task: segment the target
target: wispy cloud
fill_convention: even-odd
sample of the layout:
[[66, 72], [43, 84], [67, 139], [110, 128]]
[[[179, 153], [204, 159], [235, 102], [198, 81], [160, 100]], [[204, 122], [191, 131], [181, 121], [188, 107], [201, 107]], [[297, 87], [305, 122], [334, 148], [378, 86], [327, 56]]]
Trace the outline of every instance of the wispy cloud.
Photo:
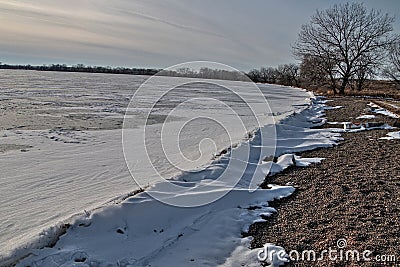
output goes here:
[[65, 62], [77, 60], [84, 63], [111, 65], [136, 65], [162, 67], [189, 60], [211, 60], [234, 65], [235, 67], [246, 69], [263, 65], [273, 65], [291, 60], [290, 45], [296, 38], [300, 25], [307, 21], [316, 8], [323, 8], [330, 3], [315, 0], [299, 1], [290, 0], [286, 1], [273, 0], [269, 1], [254, 0], [250, 2], [235, 0], [214, 1], [210, 0], [195, 1], [167, 0], [160, 1], [154, 0], [141, 1], [137, 0], [38, 0], [34, 1], [22, 0], [0, 0], [0, 61], [21, 61], [24, 57], [28, 60], [34, 58], [43, 63], [65, 58]]

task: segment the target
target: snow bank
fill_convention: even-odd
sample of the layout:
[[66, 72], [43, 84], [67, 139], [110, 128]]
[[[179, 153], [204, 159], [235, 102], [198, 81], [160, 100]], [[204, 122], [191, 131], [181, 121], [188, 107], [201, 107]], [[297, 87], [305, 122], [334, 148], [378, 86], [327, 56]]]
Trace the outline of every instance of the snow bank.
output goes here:
[[[292, 165], [303, 166], [323, 160], [319, 158], [300, 158], [293, 153], [317, 148], [334, 146], [340, 138], [340, 134], [327, 129], [310, 129], [326, 122], [324, 118], [324, 100], [315, 97], [309, 107], [301, 112], [280, 120], [276, 126], [277, 140], [275, 155], [262, 154], [275, 144], [270, 140], [260, 140], [267, 137], [273, 127], [268, 125], [258, 130], [253, 138], [230, 150], [230, 152], [216, 160], [208, 167], [201, 171], [194, 173], [188, 172], [176, 177], [172, 181], [154, 184], [146, 191], [126, 199], [119, 204], [98, 209], [74, 222], [59, 239], [54, 246], [41, 249], [28, 249], [26, 253], [27, 257], [20, 261], [18, 266], [184, 266], [188, 265], [227, 266], [260, 266], [258, 255], [260, 249], [249, 249], [251, 238], [242, 238], [241, 233], [246, 231], [253, 222], [261, 221], [276, 210], [268, 206], [268, 201], [288, 196], [294, 191], [294, 187], [270, 185], [270, 189], [248, 190], [263, 182], [266, 176], [276, 173]], [[194, 200], [211, 198], [222, 193], [223, 197], [204, 206], [187, 208], [164, 204], [165, 203], [189, 203]], [[259, 153], [264, 160], [258, 162], [259, 155], [250, 158], [247, 163], [240, 160], [242, 149], [250, 149], [251, 153]], [[213, 181], [226, 167], [229, 160], [234, 167], [227, 175], [226, 180]], [[232, 189], [228, 180], [236, 175], [241, 175], [238, 184]], [[172, 184], [179, 185], [179, 190], [167, 193], [164, 187]], [[236, 169], [242, 169], [241, 164], [247, 164], [244, 173], [236, 172], [235, 165], [241, 165]], [[148, 195], [158, 193], [157, 197], [164, 201], [158, 201]], [[271, 266], [279, 266], [280, 262], [272, 260]], [[207, 190], [203, 190], [203, 185], [207, 183]]]
[[[30, 257], [18, 265], [22, 266], [28, 265], [35, 266], [60, 266], [64, 264], [75, 264], [82, 261], [81, 266], [105, 266], [109, 264], [113, 266], [149, 266], [185, 266], [189, 264], [214, 266], [225, 263], [225, 259], [229, 258], [232, 251], [237, 247], [242, 245], [240, 234], [243, 225], [250, 224], [257, 218], [263, 207], [267, 205], [266, 201], [286, 196], [294, 192], [292, 187], [272, 187], [272, 190], [262, 190], [251, 193], [243, 189], [236, 189], [229, 192], [225, 197], [210, 205], [194, 208], [180, 208], [166, 205], [149, 197], [145, 192], [127, 200], [117, 207], [108, 207], [90, 217], [90, 225], [75, 224], [68, 230], [67, 234], [61, 237], [55, 247], [33, 252], [35, 254], [39, 252], [37, 257]], [[249, 206], [260, 205], [260, 209], [256, 211], [248, 211]], [[227, 190], [223, 186], [216, 185], [214, 190]]]

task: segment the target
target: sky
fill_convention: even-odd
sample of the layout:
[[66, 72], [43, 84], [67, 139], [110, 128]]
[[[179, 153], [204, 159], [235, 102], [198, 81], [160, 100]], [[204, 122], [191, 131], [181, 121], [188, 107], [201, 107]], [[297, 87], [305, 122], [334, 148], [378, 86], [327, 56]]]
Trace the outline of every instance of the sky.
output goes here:
[[[73, 0], [0, 0], [0, 62], [14, 64], [31, 64], [36, 65], [62, 63], [70, 65], [80, 63], [88, 65], [165, 68], [169, 66], [188, 61], [205, 60], [219, 62], [244, 71], [263, 66], [274, 66], [295, 61], [291, 52], [291, 47], [297, 38], [301, 25], [308, 22], [317, 9], [322, 10], [342, 1], [318, 0], [255, 0], [249, 1], [239, 0]], [[393, 28], [400, 34], [400, 0], [365, 0], [365, 7], [379, 9], [397, 18]]]

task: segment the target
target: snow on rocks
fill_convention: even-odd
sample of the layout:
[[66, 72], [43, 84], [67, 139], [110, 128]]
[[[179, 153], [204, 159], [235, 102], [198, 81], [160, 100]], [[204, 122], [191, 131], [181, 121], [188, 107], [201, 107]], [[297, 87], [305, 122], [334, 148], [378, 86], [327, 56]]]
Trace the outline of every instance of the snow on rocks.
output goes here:
[[327, 106], [323, 108], [326, 110], [331, 110], [343, 108], [343, 106]]
[[400, 139], [400, 131], [396, 131], [398, 132], [391, 132], [387, 133], [387, 135], [388, 136], [384, 137], [379, 138], [381, 139], [391, 140]]
[[357, 123], [349, 122], [345, 122], [343, 123], [344, 127], [343, 129], [335, 129], [332, 131], [341, 132], [357, 132], [367, 130], [386, 129], [393, 129], [393, 127], [387, 124], [380, 122], [359, 123]]
[[313, 163], [319, 163], [325, 158], [303, 158], [294, 154], [284, 154], [278, 158], [276, 164], [275, 162], [271, 162], [271, 166], [270, 171], [267, 175], [271, 176], [278, 173], [282, 171], [290, 166], [306, 167]]
[[359, 116], [355, 119], [374, 119], [375, 117], [375, 115], [368, 115], [366, 114], [364, 115]]
[[398, 115], [383, 108], [379, 106], [374, 103], [371, 102], [367, 105], [370, 107], [370, 111], [376, 113], [387, 116], [393, 118], [400, 118]]

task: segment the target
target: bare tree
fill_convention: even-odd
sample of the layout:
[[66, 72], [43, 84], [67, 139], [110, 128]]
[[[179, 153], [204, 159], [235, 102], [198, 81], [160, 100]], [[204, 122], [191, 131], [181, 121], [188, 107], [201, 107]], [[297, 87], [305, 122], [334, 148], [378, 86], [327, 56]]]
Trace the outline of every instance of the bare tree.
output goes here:
[[397, 42], [393, 44], [390, 50], [389, 57], [389, 65], [383, 70], [383, 74], [385, 77], [390, 79], [394, 81], [399, 85], [400, 85], [400, 41], [397, 41]]
[[269, 69], [264, 67], [261, 67], [259, 71], [260, 77], [260, 81], [262, 81], [264, 83], [269, 83], [270, 75]]
[[267, 68], [263, 67], [260, 70], [262, 78], [266, 84], [267, 83], [273, 84], [277, 83], [277, 73], [276, 68], [270, 67]]
[[291, 64], [287, 64], [287, 70], [288, 76], [290, 80], [291, 85], [296, 86], [300, 86], [300, 67], [298, 64], [290, 63]]
[[324, 61], [322, 61], [319, 57], [315, 57], [308, 55], [303, 58], [303, 59], [300, 65], [300, 77], [302, 85], [307, 87], [314, 88], [327, 85], [329, 83], [328, 79], [328, 75], [329, 71], [327, 69], [324, 65]]
[[[392, 25], [394, 18], [373, 9], [368, 12], [365, 6], [360, 3], [335, 4], [335, 6], [323, 11], [317, 11], [312, 17], [310, 23], [303, 25], [297, 41], [293, 47], [295, 56], [302, 60], [306, 57], [316, 58], [324, 64], [321, 65], [326, 67], [326, 76], [330, 78], [331, 87], [334, 93], [344, 94], [345, 90], [351, 78], [357, 73], [361, 60], [369, 66], [380, 61], [385, 57], [387, 49], [394, 41], [395, 37], [392, 33], [393, 29]], [[366, 60], [371, 62], [364, 62]]]
[[354, 90], [356, 90], [361, 91], [370, 79], [371, 80], [375, 75], [376, 70], [379, 66], [379, 63], [375, 60], [370, 58], [368, 53], [367, 55], [361, 56], [355, 63], [355, 69], [349, 83], [350, 83], [350, 87]]
[[261, 74], [259, 70], [255, 69], [252, 70], [247, 74], [250, 79], [254, 82], [261, 82]]
[[257, 82], [286, 85], [287, 86], [300, 86], [300, 67], [298, 64], [291, 63], [285, 64], [280, 65], [276, 68], [272, 67], [263, 67], [259, 69], [261, 70], [255, 69], [251, 70], [247, 75], [252, 81]]
[[280, 84], [288, 86], [299, 86], [300, 70], [299, 72], [300, 68], [298, 65], [291, 63], [292, 64], [287, 64], [279, 65], [275, 70], [277, 78], [277, 83]]

